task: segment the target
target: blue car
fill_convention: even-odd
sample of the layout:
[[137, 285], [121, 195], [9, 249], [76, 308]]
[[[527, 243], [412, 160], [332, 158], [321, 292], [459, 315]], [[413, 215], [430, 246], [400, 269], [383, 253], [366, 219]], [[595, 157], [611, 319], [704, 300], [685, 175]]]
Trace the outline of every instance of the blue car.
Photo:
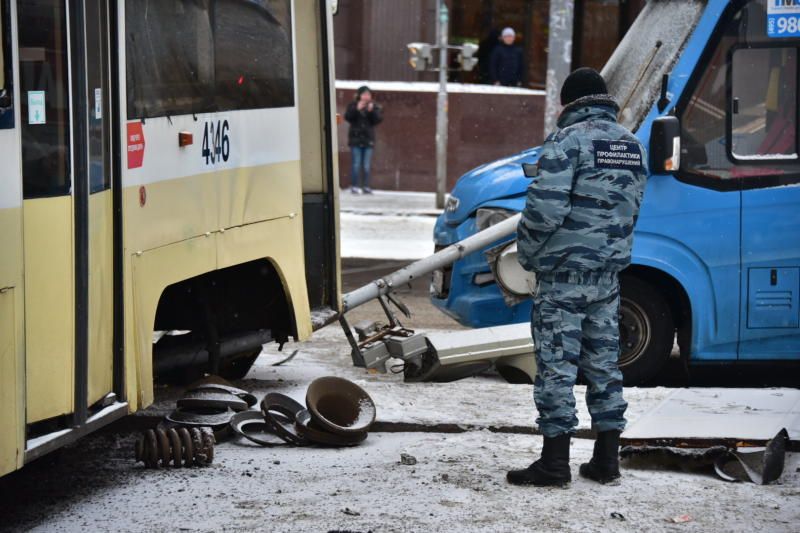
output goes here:
[[[800, 148], [798, 144], [798, 64], [800, 53], [800, 5], [782, 0], [649, 2], [602, 71], [611, 92], [621, 104], [620, 120], [649, 147], [651, 170], [635, 235], [632, 265], [621, 274], [622, 288], [620, 327], [622, 351], [619, 359], [627, 384], [642, 384], [656, 376], [672, 353], [692, 363], [721, 363], [800, 360]], [[474, 253], [432, 276], [432, 303], [464, 325], [480, 327], [529, 321], [531, 303], [522, 270], [513, 268], [515, 244], [511, 241], [494, 243], [486, 253]], [[474, 169], [459, 179], [433, 232], [437, 249], [452, 244], [523, 210], [529, 179], [524, 174], [523, 163], [536, 164], [540, 149], [534, 148]]]

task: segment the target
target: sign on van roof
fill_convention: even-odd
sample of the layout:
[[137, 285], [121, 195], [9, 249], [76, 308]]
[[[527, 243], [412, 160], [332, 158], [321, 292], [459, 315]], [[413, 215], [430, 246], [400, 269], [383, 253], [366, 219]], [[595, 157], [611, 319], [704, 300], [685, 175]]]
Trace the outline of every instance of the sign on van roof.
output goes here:
[[767, 33], [768, 37], [775, 38], [800, 37], [800, 0], [768, 0]]

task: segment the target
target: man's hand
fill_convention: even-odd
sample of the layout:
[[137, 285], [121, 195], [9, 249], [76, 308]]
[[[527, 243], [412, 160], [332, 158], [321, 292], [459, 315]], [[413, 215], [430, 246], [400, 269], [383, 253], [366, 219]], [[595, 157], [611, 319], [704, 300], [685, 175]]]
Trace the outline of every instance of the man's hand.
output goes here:
[[370, 112], [372, 112], [374, 108], [374, 104], [371, 100], [367, 105], [367, 110]]
[[364, 110], [367, 105], [363, 100], [359, 100], [357, 104], [357, 108], [359, 111]]

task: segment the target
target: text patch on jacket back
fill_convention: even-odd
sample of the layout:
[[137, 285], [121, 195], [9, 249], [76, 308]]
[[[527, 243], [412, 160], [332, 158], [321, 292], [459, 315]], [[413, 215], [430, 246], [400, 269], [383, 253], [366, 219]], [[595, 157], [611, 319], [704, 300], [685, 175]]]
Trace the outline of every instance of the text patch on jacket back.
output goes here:
[[594, 160], [595, 168], [621, 170], [639, 170], [643, 169], [642, 152], [638, 143], [629, 141], [593, 140], [594, 152]]

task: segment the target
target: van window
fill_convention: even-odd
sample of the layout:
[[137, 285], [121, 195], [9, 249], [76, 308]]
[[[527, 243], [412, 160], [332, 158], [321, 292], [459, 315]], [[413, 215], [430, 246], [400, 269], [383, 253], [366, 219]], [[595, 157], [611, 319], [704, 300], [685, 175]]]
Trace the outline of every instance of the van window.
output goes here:
[[734, 50], [731, 69], [732, 85], [731, 133], [730, 140], [732, 155], [739, 160], [797, 159], [797, 48], [752, 48]]
[[720, 189], [751, 188], [800, 182], [800, 162], [797, 143], [797, 77], [798, 47], [797, 40], [773, 39], [767, 36], [766, 0], [751, 0], [730, 11], [723, 19], [715, 40], [710, 42], [697, 67], [677, 108], [681, 124], [681, 166], [678, 177], [690, 183]]
[[289, 107], [294, 105], [294, 93], [291, 7], [290, 0], [126, 0], [126, 23], [127, 98], [129, 119], [243, 109]]

